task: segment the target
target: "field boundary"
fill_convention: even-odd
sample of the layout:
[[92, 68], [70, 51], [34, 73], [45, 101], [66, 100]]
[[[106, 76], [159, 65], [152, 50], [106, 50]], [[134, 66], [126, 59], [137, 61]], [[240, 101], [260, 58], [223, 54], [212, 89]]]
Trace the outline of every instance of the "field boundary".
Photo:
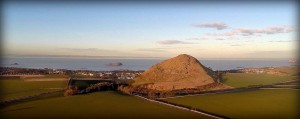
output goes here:
[[[184, 97], [197, 96], [205, 95], [218, 94], [231, 93], [240, 92], [249, 91], [258, 90], [261, 88], [259, 87], [245, 87], [241, 88], [237, 88], [224, 90], [220, 90], [210, 91], [202, 92], [191, 94], [181, 95], [169, 97], [161, 98], [157, 98], [159, 99], [163, 99], [178, 98]], [[264, 86], [267, 87], [271, 87], [269, 86]]]
[[287, 86], [297, 86], [300, 84], [292, 84], [294, 85], [286, 84], [287, 83], [295, 83], [292, 81], [300, 81], [298, 80], [289, 80], [291, 81], [282, 82], [274, 84], [268, 85], [251, 85], [247, 87], [234, 88], [232, 89], [218, 90], [202, 92], [186, 94], [175, 96], [163, 98], [157, 98], [160, 99], [179, 98], [183, 97], [198, 96], [205, 95], [216, 94], [233, 93], [237, 92], [241, 92], [257, 90], [264, 89], [286, 89], [295, 90], [299, 90], [299, 88], [289, 87], [278, 87], [278, 85], [283, 85], [283, 84]]
[[57, 90], [59, 91], [54, 91], [50, 92], [42, 93], [34, 95], [27, 96], [19, 98], [14, 99], [6, 100], [0, 102], [0, 106], [4, 106], [15, 103], [20, 102], [26, 101], [32, 99], [40, 97], [45, 96], [52, 94], [63, 92], [65, 90]]
[[158, 100], [154, 100], [138, 95], [133, 95], [135, 96], [143, 99], [148, 101], [157, 103], [168, 106], [179, 109], [188, 111], [204, 115], [212, 118], [219, 119], [225, 119], [229, 117], [221, 116], [223, 117], [215, 115], [204, 112], [198, 110], [190, 109], [186, 107], [179, 106], [172, 104], [168, 103]]

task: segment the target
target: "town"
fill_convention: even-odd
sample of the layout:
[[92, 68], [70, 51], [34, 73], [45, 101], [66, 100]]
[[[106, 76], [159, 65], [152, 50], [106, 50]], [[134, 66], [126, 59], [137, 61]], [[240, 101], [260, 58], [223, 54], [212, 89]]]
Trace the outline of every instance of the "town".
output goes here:
[[130, 70], [122, 70], [104, 71], [100, 71], [82, 70], [75, 70], [57, 69], [52, 69], [48, 68], [40, 69], [22, 68], [10, 67], [1, 67], [0, 70], [0, 74], [1, 76], [22, 75], [66, 75], [70, 77], [83, 78], [92, 78], [111, 79], [132, 79], [134, 78], [143, 72], [145, 72], [142, 70], [136, 70], [138, 71]]

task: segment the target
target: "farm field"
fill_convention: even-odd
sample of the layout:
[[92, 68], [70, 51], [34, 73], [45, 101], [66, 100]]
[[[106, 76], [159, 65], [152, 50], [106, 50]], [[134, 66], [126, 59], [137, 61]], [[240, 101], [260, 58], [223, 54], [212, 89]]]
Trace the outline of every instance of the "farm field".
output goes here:
[[70, 77], [66, 75], [61, 75], [51, 74], [49, 75], [0, 75], [0, 78], [5, 79], [37, 79], [52, 78], [56, 78], [54, 79], [63, 78], [67, 79]]
[[170, 102], [193, 107], [199, 109], [209, 112], [227, 116], [227, 117], [238, 118], [247, 118], [251, 119], [256, 118], [280, 118], [285, 119], [283, 118], [294, 119], [299, 119], [300, 116], [298, 112], [300, 108], [299, 107], [299, 97], [300, 90], [280, 89], [273, 90], [261, 90], [242, 92], [237, 93], [215, 94], [196, 96], [173, 98], [165, 99]]
[[250, 85], [268, 85], [285, 81], [291, 80], [295, 78], [294, 76], [282, 76], [266, 74], [262, 74], [248, 73], [228, 73], [224, 75], [223, 79], [223, 83], [236, 88], [242, 87], [246, 87]]
[[300, 68], [299, 66], [284, 66], [280, 67], [276, 67], [275, 70], [277, 71], [291, 75], [297, 75], [298, 72], [299, 74], [298, 70], [299, 72]]
[[18, 98], [26, 96], [29, 96], [42, 93], [60, 90], [66, 87], [67, 83], [67, 81], [28, 81], [19, 79], [9, 80], [2, 79], [1, 81], [0, 79], [1, 89], [1, 93], [0, 91], [1, 97], [1, 101], [5, 100]]
[[1, 116], [7, 119], [14, 118], [51, 118], [95, 118], [99, 117], [104, 118], [133, 118], [131, 119], [140, 118], [177, 118], [184, 118], [182, 119], [191, 118], [206, 118], [208, 117], [199, 114], [182, 110], [177, 109], [159, 104], [141, 99], [137, 97], [120, 94], [121, 93], [110, 91], [106, 91], [102, 92], [91, 93], [86, 95], [79, 95], [68, 97], [59, 97], [46, 99], [27, 102], [15, 104], [4, 108], [0, 109]]

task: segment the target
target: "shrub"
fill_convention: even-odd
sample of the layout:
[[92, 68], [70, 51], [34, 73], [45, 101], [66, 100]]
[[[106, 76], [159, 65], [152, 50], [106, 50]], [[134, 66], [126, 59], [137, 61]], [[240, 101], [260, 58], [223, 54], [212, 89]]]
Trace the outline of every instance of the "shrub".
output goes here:
[[74, 86], [70, 86], [72, 87], [67, 88], [64, 93], [64, 96], [70, 96], [78, 94], [78, 88]]
[[165, 96], [168, 97], [173, 97], [174, 96], [174, 92], [173, 91], [170, 91], [166, 92]]
[[136, 82], [134, 80], [130, 80], [127, 82], [130, 86], [131, 85]]
[[162, 91], [160, 92], [159, 93], [159, 98], [165, 98], [166, 96], [166, 92]]
[[127, 86], [122, 85], [118, 87], [118, 90], [125, 94], [132, 95], [132, 89], [133, 91], [132, 87], [128, 86]]
[[156, 92], [154, 91], [149, 91], [148, 94], [147, 94], [150, 99], [155, 99], [156, 97]]
[[88, 83], [84, 81], [77, 81], [74, 83], [74, 87], [75, 86], [79, 89], [81, 90], [86, 88], [90, 86], [89, 83]]
[[220, 82], [224, 83], [225, 82], [229, 79], [227, 77], [223, 77], [223, 75], [220, 79]]
[[159, 97], [162, 98], [170, 97], [174, 96], [174, 93], [171, 91], [160, 91], [159, 93]]

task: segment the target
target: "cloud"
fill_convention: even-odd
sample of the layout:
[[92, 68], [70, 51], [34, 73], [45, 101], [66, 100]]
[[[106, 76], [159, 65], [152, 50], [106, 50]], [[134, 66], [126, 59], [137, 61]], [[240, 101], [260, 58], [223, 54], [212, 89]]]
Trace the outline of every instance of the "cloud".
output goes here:
[[282, 26], [274, 26], [263, 28], [252, 29], [248, 28], [240, 28], [234, 29], [230, 31], [221, 33], [207, 33], [204, 35], [216, 37], [225, 36], [244, 36], [244, 38], [255, 36], [255, 37], [259, 37], [263, 35], [270, 35], [274, 34], [287, 33], [294, 32], [297, 30], [293, 27], [285, 25], [280, 25]]
[[219, 35], [230, 36], [237, 35], [248, 36], [264, 34], [272, 34], [287, 33], [294, 32], [295, 30], [295, 28], [288, 26], [283, 25], [281, 26], [273, 26], [264, 28], [256, 29], [242, 28], [234, 29], [228, 32], [226, 32], [222, 34], [212, 34], [215, 35]]
[[82, 52], [91, 51], [89, 52], [101, 51], [105, 52], [106, 51], [116, 51], [114, 50], [101, 49], [95, 48], [61, 48], [59, 49], [70, 51]]
[[96, 56], [104, 56], [121, 55], [126, 54], [131, 55], [131, 54], [126, 52], [115, 50], [106, 49], [90, 48], [60, 48], [56, 50], [58, 51], [57, 52], [63, 53], [64, 54], [75, 55], [79, 55]]
[[171, 46], [173, 47], [161, 47], [156, 49], [182, 49], [191, 48], [189, 47], [175, 47]]
[[157, 41], [158, 44], [166, 45], [179, 44], [196, 44], [194, 43], [188, 42], [177, 40], [163, 40], [161, 41]]
[[199, 38], [188, 38], [185, 40], [207, 40], [209, 38], [203, 37]]
[[214, 40], [226, 40], [223, 38], [217, 38]]
[[239, 40], [239, 38], [233, 37], [225, 37], [227, 38], [221, 37], [217, 37], [219, 38], [215, 38], [215, 40]]
[[140, 51], [153, 52], [165, 52], [167, 51], [155, 48], [141, 48], [143, 49], [138, 49], [135, 51]]
[[166, 47], [162, 47], [152, 48], [140, 48], [135, 50], [135, 51], [148, 52], [168, 52], [168, 50], [179, 49], [186, 49], [191, 47], [177, 47], [169, 46], [167, 45]]
[[231, 44], [233, 45], [229, 45], [232, 46], [243, 46], [239, 44]]
[[224, 36], [224, 35], [216, 33], [207, 33], [204, 35], [211, 36], [216, 36], [214, 37], [219, 36]]
[[192, 25], [196, 27], [209, 28], [216, 28], [218, 30], [222, 30], [227, 28], [227, 25], [225, 23], [221, 22], [209, 22], [205, 23], [197, 23]]
[[277, 40], [273, 41], [267, 41], [270, 42], [289, 42], [298, 41], [296, 40]]

